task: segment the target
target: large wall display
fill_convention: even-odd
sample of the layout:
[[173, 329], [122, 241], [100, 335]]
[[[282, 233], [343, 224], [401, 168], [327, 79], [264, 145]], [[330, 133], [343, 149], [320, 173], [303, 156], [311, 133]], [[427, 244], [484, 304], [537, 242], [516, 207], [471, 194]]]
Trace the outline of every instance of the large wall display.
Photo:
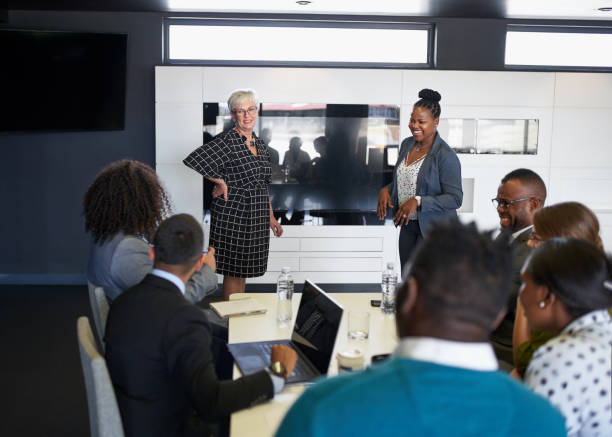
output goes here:
[[[213, 135], [226, 128], [227, 110], [222, 103], [237, 88], [255, 89], [262, 103], [257, 134], [265, 138], [278, 153], [278, 162], [271, 190], [274, 207], [285, 221], [285, 234], [280, 238], [272, 238], [268, 274], [251, 282], [274, 282], [282, 266], [291, 266], [297, 282], [307, 278], [320, 282], [377, 283], [386, 261], [397, 261], [397, 230], [389, 219], [380, 222], [371, 216], [377, 192], [386, 181], [399, 143], [409, 135], [408, 122], [419, 89], [433, 88], [442, 94], [440, 133], [457, 152], [462, 165], [464, 203], [459, 213], [463, 221], [475, 220], [481, 228], [491, 229], [499, 226], [499, 218], [491, 203], [502, 177], [511, 170], [523, 167], [532, 169], [542, 176], [548, 188], [547, 204], [576, 199], [595, 210], [601, 222], [604, 244], [612, 247], [612, 199], [600, 194], [612, 191], [612, 156], [609, 152], [608, 138], [612, 132], [602, 134], [612, 113], [612, 75], [590, 73], [441, 71], [437, 70], [391, 70], [300, 68], [156, 67], [156, 154], [157, 170], [170, 192], [177, 212], [189, 212], [203, 220], [205, 207], [202, 177], [181, 164], [184, 157], [203, 142], [203, 134]], [[352, 182], [361, 193], [352, 198], [342, 176], [332, 183], [341, 195], [324, 199], [342, 210], [344, 200], [358, 214], [356, 219], [323, 217], [324, 203], [313, 194], [325, 179], [313, 178], [313, 168], [335, 147], [333, 168], [340, 175], [352, 172]], [[292, 145], [308, 155], [306, 170], [292, 168], [285, 162]], [[326, 151], [315, 145], [315, 138], [325, 136], [329, 144]], [[338, 108], [362, 115], [329, 117]], [[300, 187], [294, 194], [285, 191]]]
[[[293, 103], [289, 104], [262, 103], [255, 132], [269, 147], [272, 164], [272, 179], [270, 187], [270, 196], [273, 209], [282, 224], [299, 225], [360, 225], [364, 224], [381, 225], [385, 223], [376, 218], [376, 205], [380, 187], [390, 183], [399, 141], [399, 105], [354, 105]], [[204, 127], [203, 143], [233, 125], [225, 103], [204, 103], [203, 108]], [[212, 187], [206, 179], [203, 194], [205, 211], [209, 209]]]

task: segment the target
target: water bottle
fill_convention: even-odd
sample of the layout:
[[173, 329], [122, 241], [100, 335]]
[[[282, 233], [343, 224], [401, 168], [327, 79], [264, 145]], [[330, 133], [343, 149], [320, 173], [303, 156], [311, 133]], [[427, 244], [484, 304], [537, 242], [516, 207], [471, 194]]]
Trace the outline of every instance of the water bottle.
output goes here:
[[277, 297], [278, 301], [277, 314], [277, 320], [280, 322], [287, 322], [292, 320], [292, 298], [294, 287], [294, 282], [289, 267], [283, 267], [277, 281]]
[[395, 311], [395, 297], [397, 282], [397, 276], [394, 270], [394, 264], [391, 262], [389, 262], [385, 271], [383, 271], [382, 276], [381, 289], [382, 287], [381, 311], [385, 314], [393, 314]]

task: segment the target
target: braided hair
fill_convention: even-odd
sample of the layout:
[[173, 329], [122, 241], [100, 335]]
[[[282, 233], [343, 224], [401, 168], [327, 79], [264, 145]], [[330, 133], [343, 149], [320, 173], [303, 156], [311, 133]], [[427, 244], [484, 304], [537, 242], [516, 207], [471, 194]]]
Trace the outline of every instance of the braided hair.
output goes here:
[[441, 113], [441, 108], [439, 102], [441, 99], [441, 95], [436, 91], [429, 89], [422, 89], [417, 96], [421, 99], [414, 104], [414, 108], [419, 107], [428, 109], [432, 114], [434, 119], [439, 118]]
[[83, 200], [83, 211], [85, 218], [85, 230], [91, 233], [95, 243], [102, 244], [109, 238], [121, 231], [126, 234], [142, 236], [151, 241], [158, 226], [171, 210], [169, 199], [154, 170], [146, 164], [133, 160], [121, 160], [112, 163], [103, 169], [96, 177], [88, 189]]

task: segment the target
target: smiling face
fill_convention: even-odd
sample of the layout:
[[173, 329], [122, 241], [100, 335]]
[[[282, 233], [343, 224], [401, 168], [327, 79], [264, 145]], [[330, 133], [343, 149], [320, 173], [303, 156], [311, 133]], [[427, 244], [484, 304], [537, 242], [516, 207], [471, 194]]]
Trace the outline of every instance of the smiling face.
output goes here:
[[533, 193], [520, 181], [516, 179], [512, 179], [499, 186], [496, 199], [508, 201], [527, 198], [532, 198], [525, 200], [513, 203], [505, 207], [500, 204], [497, 209], [498, 214], [500, 218], [500, 226], [513, 232], [518, 231], [532, 225], [533, 221], [533, 216], [535, 213], [539, 202], [533, 197]]
[[411, 115], [409, 123], [409, 128], [416, 142], [427, 144], [431, 144], [435, 137], [439, 119], [433, 117], [432, 113], [429, 109], [421, 107], [415, 107]]
[[237, 129], [242, 133], [246, 134], [252, 132], [253, 129], [257, 120], [258, 115], [257, 108], [253, 101], [247, 101], [238, 105], [232, 109], [231, 115], [232, 119], [235, 123]]

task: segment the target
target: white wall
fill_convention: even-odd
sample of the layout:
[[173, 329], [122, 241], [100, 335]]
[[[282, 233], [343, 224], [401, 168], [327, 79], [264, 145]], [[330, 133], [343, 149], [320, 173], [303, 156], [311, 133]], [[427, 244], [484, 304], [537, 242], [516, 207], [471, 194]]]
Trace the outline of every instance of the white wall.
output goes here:
[[[176, 212], [187, 212], [202, 218], [202, 185], [200, 176], [182, 164], [182, 159], [202, 142], [202, 102], [225, 101], [230, 92], [239, 87], [256, 89], [262, 101], [278, 103], [401, 104], [401, 138], [408, 136], [408, 118], [419, 90], [426, 87], [438, 90], [442, 95], [442, 117], [475, 118], [536, 118], [540, 120], [537, 155], [460, 155], [463, 177], [474, 179], [474, 191], [465, 193], [466, 197], [473, 196], [473, 211], [460, 213], [463, 220], [474, 220], [483, 228], [492, 228], [498, 225], [497, 214], [490, 201], [495, 195], [500, 180], [507, 172], [520, 167], [531, 168], [543, 177], [549, 191], [548, 204], [569, 200], [581, 201], [597, 213], [602, 226], [602, 237], [607, 248], [612, 246], [612, 153], [608, 144], [612, 131], [612, 75], [591, 73], [470, 72], [461, 71], [275, 68], [184, 67], [156, 67], [156, 152], [157, 170], [172, 196]], [[397, 230], [390, 226], [355, 227], [347, 226], [314, 227], [286, 226], [284, 236], [279, 239], [272, 238], [268, 274], [248, 282], [274, 282], [282, 265], [291, 265], [298, 282], [307, 277], [319, 282], [378, 282], [385, 261], [397, 261]]]

